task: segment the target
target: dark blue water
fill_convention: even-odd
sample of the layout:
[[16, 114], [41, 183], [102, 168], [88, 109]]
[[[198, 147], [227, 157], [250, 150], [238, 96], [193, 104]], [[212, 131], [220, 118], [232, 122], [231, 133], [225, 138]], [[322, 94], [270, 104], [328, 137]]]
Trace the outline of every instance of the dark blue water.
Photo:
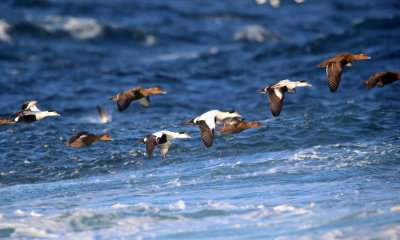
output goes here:
[[[309, 0], [301, 3], [285, 0], [277, 7], [252, 1], [178, 1], [150, 0], [145, 1], [45, 0], [12, 0], [0, 2], [0, 117], [6, 117], [19, 109], [22, 102], [36, 98], [40, 110], [55, 109], [60, 115], [29, 124], [0, 125], [0, 238], [108, 239], [112, 238], [159, 239], [400, 239], [400, 95], [400, 82], [367, 91], [364, 82], [372, 73], [400, 69], [400, 2], [392, 0], [383, 1]], [[184, 122], [212, 109], [239, 111], [247, 121], [259, 121], [267, 127], [251, 129], [235, 135], [216, 135], [213, 146], [207, 150], [201, 141], [197, 126], [185, 125]], [[373, 59], [353, 62], [353, 67], [344, 70], [339, 88], [334, 94], [330, 93], [326, 79], [325, 69], [315, 67], [318, 63], [341, 52], [364, 53]], [[297, 94], [286, 94], [282, 114], [274, 118], [268, 108], [268, 97], [255, 91], [269, 84], [286, 78], [311, 82], [312, 87], [297, 88]], [[121, 91], [137, 86], [148, 87], [159, 86], [169, 94], [151, 96], [151, 108], [145, 109], [134, 102], [126, 111], [119, 113], [116, 104], [107, 100]], [[192, 139], [174, 140], [166, 159], [156, 149], [151, 158], [145, 154], [145, 146], [136, 144], [147, 135], [164, 129], [177, 132], [186, 131]], [[101, 141], [81, 150], [64, 146], [70, 136], [80, 131], [110, 135], [116, 141]], [[102, 125], [96, 109], [98, 105], [111, 113], [112, 121]]]

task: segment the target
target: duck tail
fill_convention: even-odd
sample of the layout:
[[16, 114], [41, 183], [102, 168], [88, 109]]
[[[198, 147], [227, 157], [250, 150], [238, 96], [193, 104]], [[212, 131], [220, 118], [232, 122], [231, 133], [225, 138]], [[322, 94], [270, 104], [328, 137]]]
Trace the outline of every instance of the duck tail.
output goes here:
[[186, 120], [185, 124], [195, 124], [194, 119], [192, 119], [187, 121]]

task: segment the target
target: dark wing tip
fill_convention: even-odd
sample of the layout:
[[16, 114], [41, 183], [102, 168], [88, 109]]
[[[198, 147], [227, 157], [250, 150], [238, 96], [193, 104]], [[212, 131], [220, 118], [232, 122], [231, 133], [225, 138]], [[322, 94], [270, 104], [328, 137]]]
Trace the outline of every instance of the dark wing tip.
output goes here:
[[268, 96], [269, 96], [270, 106], [270, 110], [274, 117], [279, 116], [282, 109], [283, 103], [284, 94], [282, 91], [281, 93], [283, 97], [281, 99], [276, 95], [274, 91], [271, 91]]
[[200, 121], [199, 120], [198, 125], [200, 130], [201, 136], [201, 138], [206, 147], [208, 147], [212, 146], [214, 137], [214, 133], [208, 126], [204, 120]]

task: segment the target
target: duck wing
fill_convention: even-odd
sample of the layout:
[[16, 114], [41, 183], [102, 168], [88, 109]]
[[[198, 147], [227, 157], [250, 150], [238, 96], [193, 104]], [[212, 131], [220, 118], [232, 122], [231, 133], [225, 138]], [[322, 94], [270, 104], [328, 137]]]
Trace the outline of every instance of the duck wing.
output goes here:
[[70, 144], [71, 144], [77, 140], [78, 138], [83, 137], [89, 133], [86, 132], [79, 132], [79, 133], [72, 135], [68, 142]]
[[37, 101], [33, 100], [29, 101], [27, 101], [23, 103], [21, 109], [24, 110], [28, 110], [35, 111], [39, 112], [40, 111], [37, 107], [36, 104], [37, 106]]
[[147, 97], [143, 97], [136, 100], [139, 104], [145, 108], [149, 108], [150, 106], [150, 101], [149, 96], [145, 96]]
[[148, 135], [146, 138], [146, 151], [148, 155], [151, 155], [155, 148], [157, 144], [156, 136], [152, 135]]
[[224, 127], [234, 126], [238, 125], [242, 120], [243, 122], [243, 119], [240, 119], [240, 120], [236, 117], [227, 117], [229, 118], [225, 118], [224, 121]]
[[197, 121], [197, 123], [199, 127], [201, 135], [201, 138], [206, 146], [206, 147], [210, 147], [212, 145], [214, 136], [214, 129], [210, 129], [210, 128], [204, 120], [199, 120], [201, 121]]
[[167, 136], [168, 135], [164, 134], [159, 138], [157, 138], [157, 145], [163, 157], [165, 157], [168, 151], [170, 144], [171, 143], [167, 140]]
[[270, 109], [273, 115], [274, 116], [278, 116], [280, 113], [282, 109], [284, 96], [284, 91], [287, 91], [287, 87], [285, 86], [283, 86], [283, 87], [271, 89], [268, 92], [268, 96], [270, 104]]
[[335, 92], [337, 89], [339, 85], [341, 79], [341, 75], [343, 71], [343, 67], [341, 62], [337, 61], [335, 62], [331, 62], [326, 66], [326, 70], [328, 82], [329, 87], [331, 92]]
[[141, 93], [139, 88], [134, 88], [124, 92], [119, 95], [119, 98], [117, 102], [118, 108], [120, 112], [124, 111], [130, 104], [132, 100], [137, 100], [137, 99], [142, 97]]
[[19, 115], [25, 110], [21, 110], [9, 116], [7, 119], [11, 119], [15, 116]]

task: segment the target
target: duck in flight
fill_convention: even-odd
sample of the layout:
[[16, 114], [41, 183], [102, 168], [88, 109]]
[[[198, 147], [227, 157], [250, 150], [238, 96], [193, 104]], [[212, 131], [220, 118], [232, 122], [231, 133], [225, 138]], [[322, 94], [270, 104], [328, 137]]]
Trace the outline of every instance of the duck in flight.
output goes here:
[[103, 111], [103, 109], [99, 106], [97, 106], [97, 110], [100, 117], [100, 122], [102, 123], [106, 123], [110, 122], [109, 113], [105, 111]]
[[265, 127], [265, 126], [258, 122], [245, 122], [244, 119], [240, 119], [236, 117], [232, 117], [234, 118], [227, 118], [223, 120], [224, 124], [224, 127], [215, 132], [227, 134], [232, 134], [239, 133], [250, 128], [261, 127]]
[[367, 84], [367, 89], [369, 90], [375, 86], [376, 85], [378, 85], [379, 88], [381, 88], [385, 85], [390, 84], [398, 80], [400, 80], [400, 73], [392, 71], [384, 71], [386, 72], [382, 72], [371, 75], [371, 77], [365, 81], [363, 82]]
[[261, 93], [268, 93], [268, 96], [270, 104], [270, 109], [273, 115], [274, 116], [278, 116], [280, 113], [282, 109], [284, 97], [284, 92], [292, 93], [296, 93], [295, 88], [298, 87], [308, 86], [312, 86], [312, 85], [305, 81], [297, 81], [293, 82], [288, 79], [284, 80], [282, 80], [269, 85], [262, 89], [258, 90], [257, 91]]
[[82, 148], [82, 147], [90, 145], [95, 142], [102, 140], [115, 140], [111, 138], [106, 134], [101, 135], [97, 136], [96, 135], [85, 132], [79, 132], [79, 133], [72, 135], [68, 142], [64, 145], [77, 148]]
[[329, 87], [331, 92], [335, 92], [338, 88], [343, 70], [343, 66], [350, 67], [352, 66], [352, 62], [356, 60], [370, 59], [372, 58], [363, 53], [357, 54], [355, 55], [345, 52], [328, 59], [317, 65], [317, 67], [326, 67], [326, 71], [328, 82]]
[[190, 136], [185, 132], [178, 132], [180, 133], [163, 130], [149, 135], [145, 137], [142, 141], [138, 142], [138, 144], [146, 144], [146, 151], [149, 156], [151, 155], [157, 145], [163, 157], [165, 157], [169, 149], [170, 143], [171, 145], [170, 141], [176, 138], [190, 138]]
[[124, 111], [129, 105], [130, 105], [131, 101], [135, 100], [142, 106], [146, 108], [150, 108], [150, 102], [149, 95], [154, 94], [166, 94], [166, 92], [164, 91], [159, 87], [150, 88], [146, 89], [141, 87], [137, 87], [124, 91], [109, 99], [111, 101], [117, 101], [117, 105], [120, 112]]
[[45, 111], [40, 111], [37, 107], [37, 101], [35, 100], [30, 100], [32, 101], [27, 101], [22, 104], [21, 110], [13, 114], [7, 118], [6, 119], [2, 119], [1, 118], [0, 123], [4, 124], [9, 123], [29, 123], [37, 121], [42, 119], [48, 116], [61, 116], [57, 112], [53, 110]]
[[206, 146], [206, 147], [210, 147], [211, 146], [213, 142], [215, 129], [217, 122], [222, 124], [222, 121], [227, 118], [232, 117], [241, 117], [241, 115], [235, 111], [226, 112], [222, 112], [218, 110], [211, 110], [197, 117], [186, 122], [186, 124], [194, 124], [198, 125], [200, 130], [201, 136], [201, 138]]

